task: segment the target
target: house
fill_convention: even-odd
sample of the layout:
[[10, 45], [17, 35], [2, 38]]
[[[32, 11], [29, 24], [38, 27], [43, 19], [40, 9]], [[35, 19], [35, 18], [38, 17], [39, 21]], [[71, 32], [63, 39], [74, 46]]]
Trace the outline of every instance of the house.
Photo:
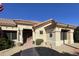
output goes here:
[[35, 43], [37, 39], [43, 39], [43, 43], [40, 45], [47, 46], [49, 43], [49, 45], [56, 46], [60, 46], [64, 44], [73, 44], [74, 43], [73, 36], [74, 29], [77, 28], [75, 26], [67, 24], [59, 23], [53, 20], [49, 20], [44, 22], [38, 22], [27, 20], [14, 20], [10, 19], [12, 20], [8, 19], [0, 19], [0, 36], [5, 36], [9, 39], [15, 42], [16, 45], [18, 42], [22, 44], [27, 43], [28, 38], [32, 38], [30, 39], [33, 40]]

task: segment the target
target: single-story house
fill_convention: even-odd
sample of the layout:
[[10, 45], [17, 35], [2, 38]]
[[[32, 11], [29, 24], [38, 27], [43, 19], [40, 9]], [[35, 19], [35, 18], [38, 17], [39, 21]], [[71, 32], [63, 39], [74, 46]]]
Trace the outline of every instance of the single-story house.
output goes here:
[[43, 41], [42, 45], [52, 44], [50, 45], [54, 46], [60, 46], [64, 44], [73, 44], [74, 42], [73, 38], [73, 34], [75, 27], [75, 26], [67, 24], [59, 23], [53, 20], [49, 20], [44, 22], [39, 22], [28, 20], [16, 20], [12, 19], [14, 20], [10, 19], [12, 20], [8, 19], [0, 19], [0, 36], [5, 36], [9, 39], [13, 41], [17, 44], [18, 42], [22, 44], [27, 43], [26, 41], [31, 37], [31, 41], [32, 39], [35, 43], [37, 39], [43, 39]]

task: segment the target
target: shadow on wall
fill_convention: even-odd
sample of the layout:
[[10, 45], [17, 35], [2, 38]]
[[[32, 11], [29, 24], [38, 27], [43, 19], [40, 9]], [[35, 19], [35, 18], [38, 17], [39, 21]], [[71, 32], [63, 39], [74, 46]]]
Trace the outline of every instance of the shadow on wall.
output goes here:
[[77, 55], [73, 55], [68, 53], [62, 52], [64, 53], [60, 53], [55, 50], [45, 47], [36, 47], [28, 49], [27, 49], [14, 54], [14, 55], [11, 56], [75, 56]]

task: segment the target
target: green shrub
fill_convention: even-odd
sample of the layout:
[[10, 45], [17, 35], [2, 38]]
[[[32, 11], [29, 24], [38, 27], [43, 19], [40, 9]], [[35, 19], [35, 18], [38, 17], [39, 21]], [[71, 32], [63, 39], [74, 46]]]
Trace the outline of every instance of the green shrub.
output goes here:
[[43, 41], [43, 39], [37, 39], [36, 41], [36, 45], [40, 45]]
[[0, 51], [6, 49], [10, 48], [14, 46], [14, 42], [8, 39], [4, 38], [0, 38]]
[[78, 42], [79, 44], [79, 25], [74, 31], [74, 42]]

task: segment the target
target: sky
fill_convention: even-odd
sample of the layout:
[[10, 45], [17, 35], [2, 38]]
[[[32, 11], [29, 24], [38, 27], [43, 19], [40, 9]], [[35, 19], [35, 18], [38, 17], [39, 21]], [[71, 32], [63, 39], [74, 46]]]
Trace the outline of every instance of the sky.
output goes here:
[[72, 4], [74, 3], [70, 4], [65, 3], [64, 5], [64, 3], [60, 4], [62, 3], [58, 4], [54, 3], [46, 4], [36, 4], [38, 3], [35, 4], [31, 3], [33, 4], [23, 3], [3, 3], [4, 9], [1, 13], [0, 11], [0, 18], [15, 19], [31, 20], [36, 21], [41, 21], [41, 22], [45, 21], [49, 19], [54, 19], [55, 21], [67, 24], [75, 25], [78, 26], [79, 24], [79, 4]]

